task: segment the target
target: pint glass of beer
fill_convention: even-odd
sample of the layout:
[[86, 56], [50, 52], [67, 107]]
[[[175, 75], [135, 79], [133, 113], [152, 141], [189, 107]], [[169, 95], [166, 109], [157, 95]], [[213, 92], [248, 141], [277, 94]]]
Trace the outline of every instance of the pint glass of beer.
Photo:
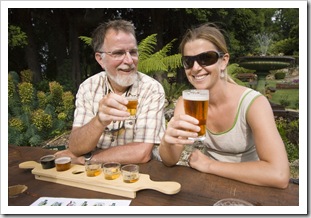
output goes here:
[[131, 120], [136, 119], [136, 115], [138, 102], [138, 96], [136, 95], [131, 95], [126, 97], [128, 101], [127, 107], [127, 111], [131, 114], [130, 115], [129, 119]]
[[205, 139], [206, 129], [207, 116], [208, 112], [209, 94], [209, 90], [202, 90], [193, 89], [189, 90], [184, 90], [182, 93], [184, 104], [185, 113], [199, 120], [199, 123], [200, 131], [197, 138], [188, 138], [197, 141], [202, 141]]

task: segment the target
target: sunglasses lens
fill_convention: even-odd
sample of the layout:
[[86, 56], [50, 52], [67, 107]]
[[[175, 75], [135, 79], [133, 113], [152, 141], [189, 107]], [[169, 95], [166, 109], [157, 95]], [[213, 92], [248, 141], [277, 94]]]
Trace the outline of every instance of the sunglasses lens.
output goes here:
[[182, 62], [184, 66], [185, 69], [189, 69], [193, 67], [195, 60], [199, 65], [203, 66], [207, 66], [215, 64], [218, 60], [220, 56], [219, 55], [217, 52], [213, 51], [209, 51], [197, 55], [195, 56], [183, 56], [182, 58]]
[[182, 58], [182, 62], [185, 69], [189, 69], [193, 67], [195, 59], [194, 57], [189, 56], [185, 56], [183, 57]]
[[210, 52], [206, 52], [201, 54], [197, 56], [197, 62], [202, 66], [208, 66], [216, 63], [218, 59], [219, 58], [218, 53], [217, 53], [213, 51], [208, 51]]

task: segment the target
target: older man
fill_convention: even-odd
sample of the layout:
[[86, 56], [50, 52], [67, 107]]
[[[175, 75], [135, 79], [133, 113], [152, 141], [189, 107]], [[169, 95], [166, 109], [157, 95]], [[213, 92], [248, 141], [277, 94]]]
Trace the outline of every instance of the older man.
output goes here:
[[[104, 71], [101, 72], [87, 79], [80, 86], [76, 98], [76, 105], [73, 126], [69, 141], [69, 148], [56, 154], [58, 156], [68, 155], [72, 157], [74, 163], [83, 164], [87, 161], [96, 162], [109, 162], [113, 161], [123, 163], [143, 163], [148, 162], [151, 158], [154, 145], [160, 143], [165, 127], [164, 111], [165, 93], [161, 84], [152, 78], [142, 73], [137, 71], [138, 59], [138, 50], [134, 27], [130, 22], [123, 20], [114, 20], [98, 26], [93, 33], [92, 38], [92, 44], [95, 54], [95, 58]], [[138, 95], [138, 107], [135, 121], [128, 119], [130, 114], [127, 110], [128, 101], [125, 97], [131, 95]]]

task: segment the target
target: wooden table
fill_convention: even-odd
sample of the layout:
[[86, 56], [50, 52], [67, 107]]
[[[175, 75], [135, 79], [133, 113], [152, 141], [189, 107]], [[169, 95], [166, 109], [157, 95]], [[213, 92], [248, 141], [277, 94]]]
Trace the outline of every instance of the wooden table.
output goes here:
[[[181, 191], [174, 195], [168, 195], [152, 190], [143, 190], [138, 192], [136, 198], [132, 199], [130, 206], [207, 206], [212, 205], [220, 199], [229, 198], [237, 198], [245, 200], [255, 205], [262, 206], [299, 206], [299, 185], [290, 183], [287, 189], [281, 189], [255, 186], [224, 178], [199, 172], [193, 169], [183, 166], [167, 167], [158, 161], [153, 160], [145, 164], [140, 165], [140, 173], [149, 174], [151, 179], [155, 181], [175, 181], [181, 183]], [[46, 149], [30, 147], [21, 147], [9, 145], [8, 152], [8, 186], [20, 184], [26, 185], [28, 188], [25, 192], [14, 198], [8, 198], [8, 206], [27, 206], [31, 204], [40, 197], [56, 197], [79, 198], [121, 199], [128, 199], [123, 197], [113, 195], [49, 182], [36, 180], [30, 169], [20, 169], [18, 165], [22, 162], [31, 160], [39, 162], [40, 157], [49, 154], [55, 153], [55, 151]]]

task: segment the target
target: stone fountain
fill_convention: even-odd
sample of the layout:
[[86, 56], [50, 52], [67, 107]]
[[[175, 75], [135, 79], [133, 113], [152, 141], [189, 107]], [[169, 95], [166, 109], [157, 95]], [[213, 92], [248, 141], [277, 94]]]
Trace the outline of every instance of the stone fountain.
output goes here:
[[244, 68], [252, 70], [256, 70], [255, 73], [258, 77], [258, 79], [265, 79], [265, 77], [269, 74], [271, 70], [276, 70], [286, 68], [290, 66], [294, 63], [295, 59], [293, 57], [285, 56], [244, 56], [246, 57], [241, 57], [239, 60], [239, 66], [243, 67]]
[[260, 87], [265, 83], [265, 79], [268, 74], [270, 74], [271, 69], [272, 70], [276, 70], [286, 68], [290, 66], [294, 63], [295, 59], [293, 57], [287, 56], [266, 56], [269, 45], [271, 41], [271, 35], [264, 33], [263, 34], [259, 34], [255, 35], [255, 38], [259, 44], [260, 45], [261, 55], [257, 56], [246, 56], [239, 58], [239, 66], [240, 66], [244, 68], [252, 70], [255, 70], [255, 73], [258, 77], [258, 87]]
[[[257, 87], [262, 87], [262, 90], [258, 90], [265, 94], [265, 86], [266, 76], [269, 75], [271, 70], [276, 70], [285, 68], [289, 67], [294, 64], [295, 60], [293, 57], [287, 56], [266, 56], [267, 52], [271, 39], [271, 35], [263, 33], [264, 34], [258, 34], [254, 37], [260, 45], [261, 55], [257, 56], [246, 56], [239, 58], [239, 66], [247, 69], [254, 70], [258, 78], [257, 83]], [[287, 112], [283, 106], [274, 104], [270, 102], [275, 115], [278, 113], [282, 113]]]

